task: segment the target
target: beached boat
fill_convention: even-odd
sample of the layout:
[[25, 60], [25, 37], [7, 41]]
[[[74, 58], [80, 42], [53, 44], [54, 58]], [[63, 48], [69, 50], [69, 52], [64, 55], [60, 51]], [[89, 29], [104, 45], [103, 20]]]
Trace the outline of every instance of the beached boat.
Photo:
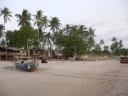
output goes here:
[[16, 68], [20, 70], [32, 72], [36, 70], [37, 69], [39, 65], [37, 61], [37, 60], [26, 57], [19, 57], [21, 58], [17, 58], [15, 62], [15, 64]]
[[123, 63], [128, 64], [128, 57], [124, 56], [121, 56], [120, 59], [120, 63]]

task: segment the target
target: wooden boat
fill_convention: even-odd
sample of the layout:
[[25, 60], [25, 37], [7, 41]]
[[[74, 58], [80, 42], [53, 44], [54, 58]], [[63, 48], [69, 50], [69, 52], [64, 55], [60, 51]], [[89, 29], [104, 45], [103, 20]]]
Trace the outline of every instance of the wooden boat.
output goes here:
[[37, 69], [39, 65], [36, 59], [34, 59], [26, 57], [18, 57], [20, 58], [16, 58], [15, 64], [16, 68], [20, 70], [32, 72], [36, 70]]
[[128, 57], [124, 56], [121, 56], [120, 59], [120, 63], [127, 63], [128, 65]]

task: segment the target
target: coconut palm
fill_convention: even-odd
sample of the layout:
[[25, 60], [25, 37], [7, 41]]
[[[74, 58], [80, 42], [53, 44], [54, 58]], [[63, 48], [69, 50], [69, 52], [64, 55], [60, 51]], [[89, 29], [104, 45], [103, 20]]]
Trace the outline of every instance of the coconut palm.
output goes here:
[[123, 46], [123, 41], [121, 39], [119, 42], [119, 48], [120, 50]]
[[6, 42], [3, 38], [0, 44], [1, 46], [5, 46], [6, 44]]
[[37, 25], [38, 29], [38, 42], [40, 42], [40, 34], [42, 34], [43, 21], [43, 14], [42, 10], [38, 10], [35, 16], [35, 20], [34, 25]]
[[31, 26], [30, 19], [31, 21], [31, 14], [27, 11], [29, 10], [23, 9], [22, 14], [15, 14], [15, 16], [19, 19], [16, 21], [20, 22], [18, 24], [18, 26], [26, 27], [24, 26]]
[[95, 28], [94, 30], [91, 26], [88, 30], [88, 33], [89, 37], [94, 37], [95, 36], [94, 31], [95, 33]]
[[72, 27], [68, 24], [67, 23], [64, 29], [66, 34], [69, 35], [69, 32], [71, 28]]
[[104, 46], [104, 51], [108, 51], [109, 50], [109, 46], [107, 45]]
[[116, 42], [117, 40], [116, 36], [115, 38], [114, 36], [112, 39], [112, 42]]
[[99, 43], [101, 47], [102, 54], [103, 56], [103, 50], [104, 40], [102, 38]]
[[4, 30], [5, 28], [5, 24], [6, 24], [9, 19], [10, 21], [10, 17], [12, 17], [11, 13], [12, 13], [7, 7], [3, 7], [5, 8], [1, 9], [1, 14], [0, 15], [3, 16], [4, 22]]
[[95, 37], [94, 33], [95, 29], [94, 30], [91, 26], [88, 30], [88, 32], [86, 31], [85, 35], [88, 36], [88, 51], [92, 50], [91, 49], [95, 44], [94, 35]]
[[43, 30], [45, 33], [45, 29], [48, 27], [49, 19], [48, 21], [47, 16], [43, 16]]
[[99, 44], [100, 44], [102, 49], [103, 49], [104, 41], [105, 40], [101, 39]]
[[[48, 32], [48, 33], [44, 35], [44, 45], [46, 45], [50, 51], [51, 57], [52, 55], [52, 40], [53, 38], [50, 32]], [[43, 49], [44, 49], [44, 48], [43, 47]]]
[[0, 39], [3, 35], [4, 26], [1, 24], [0, 25]]
[[50, 21], [50, 25], [49, 26], [53, 33], [54, 34], [56, 34], [54, 33], [58, 31], [61, 24], [60, 25], [60, 21], [59, 18], [55, 17], [52, 17]]
[[85, 34], [87, 30], [86, 31], [87, 27], [86, 29], [85, 25], [79, 25], [78, 28], [78, 32], [83, 39], [86, 38]]

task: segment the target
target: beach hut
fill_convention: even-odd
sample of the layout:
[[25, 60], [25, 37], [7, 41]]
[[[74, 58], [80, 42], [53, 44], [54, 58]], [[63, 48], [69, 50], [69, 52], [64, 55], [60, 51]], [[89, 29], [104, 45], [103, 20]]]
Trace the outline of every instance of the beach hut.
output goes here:
[[26, 53], [22, 51], [21, 50], [20, 48], [10, 47], [4, 46], [0, 46], [0, 60], [14, 60], [15, 56], [21, 56], [22, 54], [22, 56], [26, 55]]

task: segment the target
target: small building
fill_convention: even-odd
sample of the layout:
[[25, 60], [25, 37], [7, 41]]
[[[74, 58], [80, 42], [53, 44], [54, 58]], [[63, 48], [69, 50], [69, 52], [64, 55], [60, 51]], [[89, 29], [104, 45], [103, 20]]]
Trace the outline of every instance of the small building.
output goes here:
[[20, 48], [11, 47], [1, 46], [0, 47], [0, 60], [14, 60], [15, 56], [21, 56], [22, 55], [23, 56], [27, 54], [25, 52], [23, 53]]

